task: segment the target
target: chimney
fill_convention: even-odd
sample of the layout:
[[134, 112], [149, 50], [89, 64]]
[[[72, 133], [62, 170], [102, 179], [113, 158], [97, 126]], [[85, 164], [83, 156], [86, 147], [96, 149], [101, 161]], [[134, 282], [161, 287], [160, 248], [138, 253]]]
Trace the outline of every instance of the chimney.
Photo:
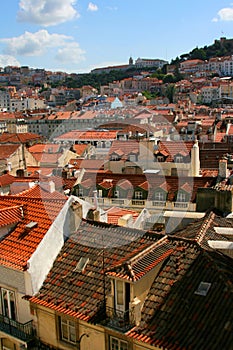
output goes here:
[[69, 220], [69, 227], [70, 225], [69, 229], [71, 233], [77, 231], [81, 222], [83, 216], [82, 205], [77, 201], [73, 201], [69, 209], [69, 215], [70, 213]]
[[196, 140], [191, 150], [191, 176], [195, 177], [200, 176], [200, 167], [199, 150], [198, 141]]
[[218, 174], [222, 179], [226, 179], [228, 176], [227, 161], [226, 159], [223, 159], [219, 161], [219, 174]]
[[118, 224], [119, 226], [128, 227], [133, 227], [133, 218], [132, 214], [126, 214], [124, 215], [118, 219]]
[[44, 190], [50, 193], [53, 193], [55, 190], [55, 184], [52, 180], [48, 182], [40, 182], [40, 187]]

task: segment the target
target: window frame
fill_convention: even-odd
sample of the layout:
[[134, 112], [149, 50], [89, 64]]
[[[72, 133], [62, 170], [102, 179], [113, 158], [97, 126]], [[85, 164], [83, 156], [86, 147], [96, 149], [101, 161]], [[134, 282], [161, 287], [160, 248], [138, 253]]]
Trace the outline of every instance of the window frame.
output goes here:
[[[113, 336], [109, 336], [109, 350], [129, 350], [129, 343], [126, 341], [122, 339], [117, 338]], [[121, 346], [123, 345], [124, 347]]]
[[[59, 322], [60, 336], [60, 340], [70, 344], [74, 344], [74, 346], [77, 342], [77, 329], [76, 322], [70, 319], [60, 316], [59, 317]], [[67, 327], [67, 338], [64, 334], [64, 330], [63, 326], [66, 327]], [[74, 336], [74, 340], [72, 340], [72, 335]], [[72, 322], [72, 326], [71, 324]], [[73, 329], [73, 333], [72, 331]]]
[[[16, 294], [14, 290], [9, 289], [5, 287], [0, 287], [0, 313], [4, 316], [8, 318], [16, 321], [17, 319], [17, 315], [16, 298]], [[5, 290], [6, 294], [7, 298], [6, 299], [4, 295], [3, 294]], [[11, 299], [11, 295], [13, 295], [13, 299]], [[6, 300], [6, 304], [5, 302]]]
[[134, 197], [135, 199], [142, 200], [143, 198], [143, 192], [138, 190], [136, 192], [135, 190]]
[[177, 202], [181, 202], [182, 203], [187, 202], [187, 194], [183, 192], [178, 192], [177, 195]]
[[162, 202], [166, 201], [166, 196], [165, 192], [161, 191], [156, 191], [155, 194], [155, 201], [159, 201]]

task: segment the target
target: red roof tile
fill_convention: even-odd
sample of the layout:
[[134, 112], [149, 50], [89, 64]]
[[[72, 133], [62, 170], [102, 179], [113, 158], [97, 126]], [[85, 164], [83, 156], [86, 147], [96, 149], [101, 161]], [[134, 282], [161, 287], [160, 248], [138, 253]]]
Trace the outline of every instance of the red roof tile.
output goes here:
[[1, 187], [9, 185], [15, 181], [15, 177], [9, 174], [5, 174], [1, 176], [0, 177], [0, 185]]
[[[38, 190], [34, 188], [27, 191], [21, 195], [9, 195], [0, 197], [0, 208], [3, 207], [9, 206], [11, 213], [12, 207], [21, 207], [23, 210], [23, 218], [16, 226], [12, 232], [3, 238], [0, 242], [0, 264], [21, 270], [26, 269], [28, 259], [29, 259], [34, 252], [40, 242], [59, 213], [65, 203], [65, 199], [57, 199], [56, 194], [53, 199], [52, 194], [47, 194], [42, 196], [38, 192], [38, 197], [33, 196], [32, 193]], [[33, 222], [37, 222], [37, 225], [29, 231], [26, 230], [26, 225], [33, 221]]]

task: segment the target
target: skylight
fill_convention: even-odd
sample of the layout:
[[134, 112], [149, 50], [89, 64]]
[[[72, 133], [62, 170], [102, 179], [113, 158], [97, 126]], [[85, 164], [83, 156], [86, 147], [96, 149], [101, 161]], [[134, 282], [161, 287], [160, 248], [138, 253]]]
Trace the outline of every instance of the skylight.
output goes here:
[[76, 272], [83, 272], [86, 266], [89, 261], [89, 258], [85, 257], [81, 257], [73, 271]]
[[200, 283], [197, 290], [196, 290], [194, 294], [204, 296], [206, 296], [211, 286], [211, 283], [205, 282], [200, 282]]

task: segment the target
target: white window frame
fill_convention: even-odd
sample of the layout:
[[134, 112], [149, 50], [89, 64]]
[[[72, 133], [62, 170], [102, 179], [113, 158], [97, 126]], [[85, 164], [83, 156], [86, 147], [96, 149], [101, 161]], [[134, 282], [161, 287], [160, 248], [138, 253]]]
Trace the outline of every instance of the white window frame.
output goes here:
[[[60, 317], [60, 324], [61, 336], [61, 340], [64, 341], [74, 344], [76, 344], [77, 340], [76, 333], [76, 326], [74, 321], [64, 318]], [[66, 328], [67, 336], [63, 333], [65, 333], [65, 326]], [[72, 338], [73, 335], [73, 340]]]
[[165, 201], [166, 199], [165, 193], [161, 191], [157, 191], [156, 193], [155, 191], [155, 201]]
[[134, 154], [130, 154], [128, 158], [130, 162], [136, 162], [137, 160], [136, 155]]
[[121, 339], [119, 339], [115, 337], [110, 336], [110, 339], [109, 350], [128, 350], [128, 343], [125, 341]]
[[[2, 287], [0, 289], [0, 298], [1, 312], [2, 314], [10, 319], [17, 320], [16, 305], [16, 301], [15, 292], [6, 288]], [[4, 298], [4, 294], [6, 291], [6, 298]], [[10, 297], [14, 296], [13, 297], [13, 298]], [[6, 305], [5, 303], [6, 300]], [[13, 305], [12, 303], [13, 301]]]
[[125, 282], [121, 280], [115, 280], [115, 284], [114, 282], [115, 288], [115, 301], [116, 309], [120, 311], [125, 311]]
[[135, 191], [135, 199], [137, 199], [142, 200], [143, 196], [143, 195], [142, 191]]
[[177, 197], [177, 202], [187, 202], [187, 195], [186, 194], [182, 192], [178, 192]]
[[175, 156], [175, 163], [184, 163], [184, 157], [180, 155], [176, 155], [178, 156]]

